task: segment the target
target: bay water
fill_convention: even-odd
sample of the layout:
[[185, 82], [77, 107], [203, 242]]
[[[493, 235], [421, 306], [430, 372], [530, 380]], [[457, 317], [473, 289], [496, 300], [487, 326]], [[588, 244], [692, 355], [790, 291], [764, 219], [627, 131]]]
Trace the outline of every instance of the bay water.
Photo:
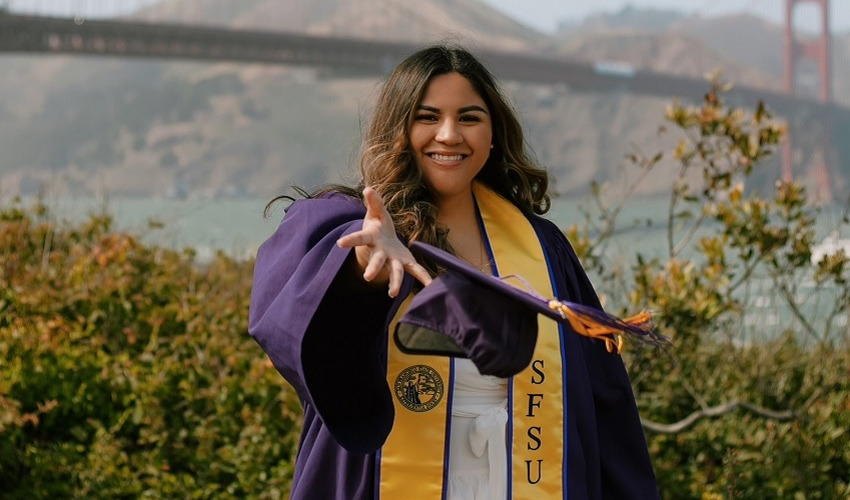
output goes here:
[[[56, 219], [77, 223], [95, 212], [113, 215], [115, 229], [130, 232], [149, 244], [178, 249], [193, 248], [200, 262], [210, 260], [218, 250], [241, 260], [253, 257], [261, 243], [273, 233], [283, 216], [287, 201], [274, 204], [268, 217], [264, 217], [264, 209], [269, 200], [257, 198], [229, 199], [168, 199], [111, 197], [106, 199], [82, 198], [59, 198], [44, 200]], [[666, 227], [668, 198], [629, 200], [619, 220], [621, 225], [605, 248], [605, 258], [626, 268], [633, 264], [639, 252], [644, 258], [663, 257], [666, 253]], [[752, 306], [746, 313], [742, 327], [759, 338], [770, 337], [791, 326], [793, 320], [790, 310], [777, 295], [769, 280], [754, 280], [748, 293], [754, 294], [748, 302]], [[556, 198], [547, 217], [563, 229], [573, 225], [586, 228], [588, 213], [592, 222], [597, 215], [589, 198]], [[798, 299], [809, 315], [817, 317], [819, 309], [828, 308], [835, 290], [819, 289], [809, 279], [798, 288]], [[826, 238], [837, 226], [844, 230], [843, 238], [847, 238], [848, 225], [841, 222], [841, 209], [837, 207], [823, 207], [817, 222], [818, 241]], [[848, 318], [846, 314], [833, 319], [833, 328], [841, 335], [848, 335]], [[597, 289], [605, 293], [604, 283]]]

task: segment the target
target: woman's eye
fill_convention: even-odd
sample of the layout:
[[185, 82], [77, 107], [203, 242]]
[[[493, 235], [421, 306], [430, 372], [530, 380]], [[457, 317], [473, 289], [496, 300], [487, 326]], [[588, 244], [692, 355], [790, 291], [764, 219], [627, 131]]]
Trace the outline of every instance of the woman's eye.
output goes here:
[[416, 116], [416, 120], [419, 121], [435, 121], [437, 120], [437, 116], [433, 114], [420, 114]]
[[480, 122], [481, 118], [475, 115], [462, 115], [460, 119], [461, 122]]

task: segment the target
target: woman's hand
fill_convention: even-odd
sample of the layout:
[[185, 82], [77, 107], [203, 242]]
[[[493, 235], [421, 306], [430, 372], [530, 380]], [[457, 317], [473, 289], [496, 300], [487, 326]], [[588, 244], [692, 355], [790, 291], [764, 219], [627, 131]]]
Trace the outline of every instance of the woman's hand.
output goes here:
[[378, 284], [389, 283], [389, 297], [396, 297], [399, 292], [405, 270], [424, 285], [431, 283], [431, 278], [427, 271], [417, 262], [409, 250], [398, 238], [390, 215], [387, 211], [380, 196], [372, 187], [366, 187], [363, 192], [366, 213], [362, 229], [338, 239], [337, 245], [344, 248], [354, 248], [359, 269], [363, 272], [363, 280]]

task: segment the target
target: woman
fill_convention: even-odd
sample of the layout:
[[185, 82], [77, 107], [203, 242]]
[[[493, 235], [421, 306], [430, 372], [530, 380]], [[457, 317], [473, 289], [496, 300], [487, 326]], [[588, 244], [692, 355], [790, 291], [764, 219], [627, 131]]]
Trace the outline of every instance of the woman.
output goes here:
[[[357, 189], [333, 187], [291, 205], [276, 233], [259, 249], [250, 312], [250, 332], [301, 397], [304, 421], [291, 498], [373, 499], [657, 498], [654, 477], [628, 378], [619, 355], [607, 353], [605, 343], [575, 334], [569, 327], [541, 318], [536, 337], [508, 340], [532, 345], [532, 360], [516, 367], [512, 349], [483, 349], [505, 332], [480, 331], [473, 325], [456, 333], [463, 352], [457, 356], [426, 355], [401, 349], [390, 334], [411, 301], [414, 280], [427, 287], [438, 270], [434, 262], [415, 258], [407, 246], [415, 240], [443, 248], [483, 271], [497, 275], [521, 274], [541, 294], [599, 307], [597, 297], [568, 242], [554, 224], [540, 217], [549, 207], [547, 174], [528, 155], [520, 123], [487, 69], [466, 50], [436, 45], [419, 51], [402, 61], [386, 80], [365, 139], [360, 164], [362, 180]], [[504, 315], [504, 324], [511, 324], [505, 311], [489, 310], [473, 297], [464, 296], [472, 324], [482, 315]]]

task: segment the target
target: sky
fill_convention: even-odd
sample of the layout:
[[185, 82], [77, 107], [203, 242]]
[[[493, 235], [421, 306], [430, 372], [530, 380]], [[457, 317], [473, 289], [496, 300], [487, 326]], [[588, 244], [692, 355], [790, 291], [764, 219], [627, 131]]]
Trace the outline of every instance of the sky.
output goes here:
[[[602, 12], [618, 12], [628, 5], [640, 8], [672, 9], [706, 17], [713, 17], [726, 14], [747, 12], [761, 16], [777, 23], [783, 23], [785, 0], [480, 0], [543, 32], [553, 32], [561, 21], [579, 21], [591, 14]], [[0, 5], [7, 5], [13, 10], [41, 11], [47, 9], [68, 11], [83, 9], [89, 13], [94, 9], [102, 9], [111, 13], [117, 10], [130, 10], [140, 5], [150, 3], [157, 0], [0, 0]], [[834, 32], [850, 32], [850, 0], [830, 0], [830, 23]], [[798, 28], [805, 30], [814, 30], [818, 27], [819, 8], [808, 2], [798, 4], [795, 20]], [[284, 1], [305, 1], [301, 0], [279, 0]]]
[[[671, 9], [705, 17], [714, 17], [727, 14], [748, 12], [768, 19], [779, 24], [784, 23], [785, 0], [591, 0], [481, 0], [523, 22], [545, 32], [553, 32], [561, 20], [578, 21], [592, 14], [603, 12], [617, 12], [629, 5], [639, 8]], [[830, 24], [833, 31], [850, 31], [850, 0], [830, 0]], [[796, 6], [795, 24], [802, 29], [814, 29], [819, 26], [820, 10], [814, 3], [804, 2]]]

